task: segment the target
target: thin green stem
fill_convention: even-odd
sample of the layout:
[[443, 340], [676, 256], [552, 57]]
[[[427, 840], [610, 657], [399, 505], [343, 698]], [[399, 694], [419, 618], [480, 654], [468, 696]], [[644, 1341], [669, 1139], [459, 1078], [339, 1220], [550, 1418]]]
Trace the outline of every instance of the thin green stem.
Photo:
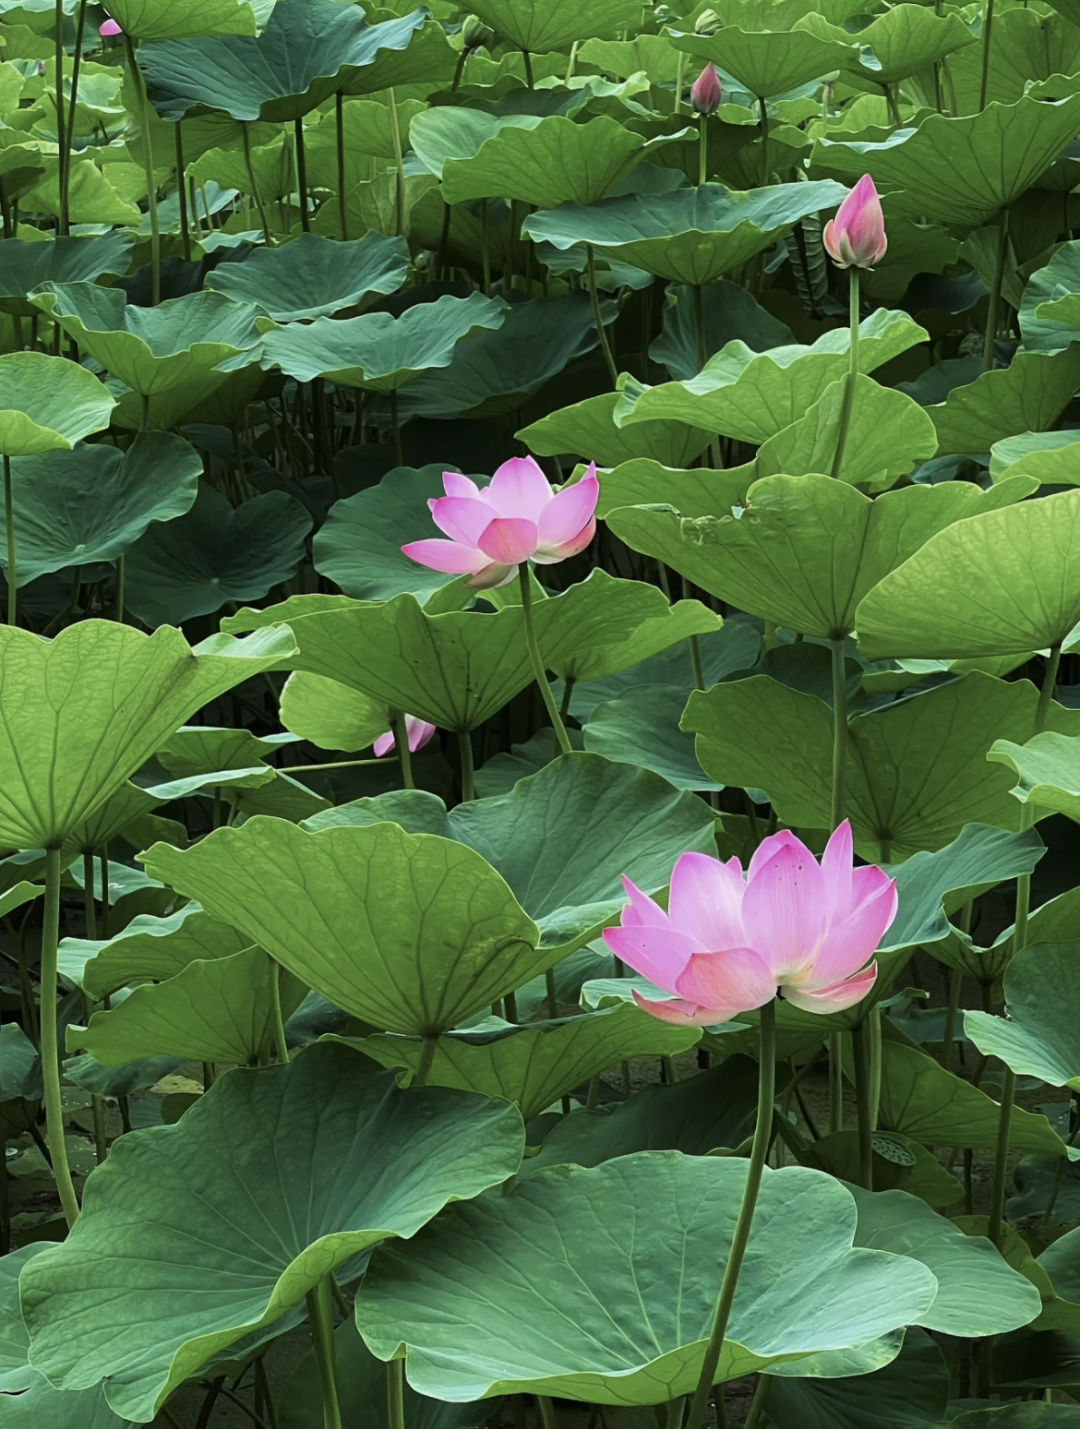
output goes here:
[[842, 1034], [838, 1032], [829, 1033], [829, 1134], [843, 1130], [843, 1062], [842, 1051], [843, 1047]]
[[847, 680], [843, 637], [830, 640], [831, 652], [833, 716], [833, 736], [831, 782], [831, 828], [836, 829], [844, 818], [845, 774], [847, 747]]
[[161, 300], [161, 248], [159, 219], [153, 160], [150, 114], [150, 107], [143, 75], [137, 61], [135, 46], [130, 36], [125, 31], [124, 38], [128, 61], [137, 95], [143, 154], [144, 173], [147, 186], [147, 203], [151, 229], [152, 303], [156, 306]]
[[403, 235], [405, 223], [405, 178], [402, 140], [393, 87], [389, 87], [386, 92], [392, 144], [396, 171], [395, 192], [395, 231], [397, 236]]
[[40, 969], [41, 1046], [47, 1138], [55, 1182], [69, 1229], [79, 1217], [79, 1205], [68, 1162], [61, 1095], [57, 1008], [59, 922], [62, 868], [60, 848], [48, 848], [46, 853], [44, 912]]
[[1005, 1189], [1007, 1175], [1011, 1122], [1015, 1097], [1016, 1075], [1011, 1068], [1006, 1067], [1003, 1080], [999, 1117], [998, 1134], [993, 1169], [990, 1212], [987, 1233], [989, 1239], [1000, 1249], [1003, 1236]]
[[344, 123], [344, 97], [340, 91], [335, 95], [336, 127], [337, 168], [339, 208], [339, 217], [342, 241], [348, 241], [348, 234], [346, 194], [346, 173]]
[[7, 624], [12, 625], [17, 624], [17, 558], [15, 525], [13, 507], [13, 487], [10, 457], [5, 452], [3, 456], [4, 495], [7, 548]]
[[527, 87], [531, 91], [534, 87], [534, 79], [530, 53], [527, 48], [522, 50], [524, 62], [525, 75]]
[[596, 331], [601, 349], [609, 374], [614, 389], [618, 387], [618, 371], [603, 321], [596, 282], [594, 250], [592, 244], [587, 244], [586, 278]]
[[703, 288], [699, 283], [692, 286], [696, 350], [699, 373], [705, 367], [707, 360], [707, 352], [704, 313]]
[[759, 1374], [749, 1412], [744, 1424], [744, 1429], [758, 1429], [762, 1421], [766, 1401], [771, 1384], [769, 1377], [763, 1374]]
[[488, 214], [488, 201], [485, 197], [481, 202], [481, 251], [482, 273], [482, 289], [485, 296], [490, 296], [492, 283], [491, 276], [490, 248]]
[[427, 1084], [437, 1048], [439, 1039], [438, 1034], [425, 1035], [419, 1063], [410, 1084], [413, 1088], [422, 1087]]
[[404, 1374], [404, 1359], [395, 1359], [387, 1362], [387, 1387], [388, 1429], [405, 1429]]
[[673, 112], [676, 116], [681, 113], [683, 91], [685, 78], [686, 56], [684, 52], [680, 52], [678, 57], [674, 106]]
[[392, 762], [397, 755], [392, 754], [378, 758], [337, 761], [278, 767], [277, 772], [285, 774], [304, 773], [332, 769], [368, 766], [385, 765], [388, 761]]
[[67, 164], [68, 149], [63, 88], [64, 36], [65, 18], [63, 0], [55, 0], [54, 11], [54, 42], [56, 130], [59, 155], [59, 177], [61, 188], [57, 227], [58, 234], [67, 234], [66, 196], [64, 192], [64, 174]]
[[872, 1073], [869, 1036], [866, 1022], [852, 1031], [854, 1054], [859, 1160], [859, 1181], [867, 1190], [873, 1190], [873, 1152]]
[[333, 1305], [333, 1298], [329, 1275], [325, 1275], [314, 1290], [308, 1292], [306, 1297], [314, 1350], [322, 1394], [323, 1422], [324, 1429], [343, 1429], [337, 1389]]
[[548, 1019], [555, 1020], [558, 1016], [558, 1000], [554, 968], [548, 968], [545, 973], [545, 985]]
[[281, 1000], [281, 984], [282, 968], [271, 959], [271, 991], [272, 1033], [276, 1050], [276, 1059], [279, 1063], [287, 1065], [289, 1060]]
[[707, 115], [699, 114], [699, 153], [698, 186], [704, 186], [707, 181], [708, 159], [707, 124]]
[[468, 731], [458, 731], [457, 735], [460, 757], [463, 802], [471, 802], [476, 798], [475, 783], [474, 762], [471, 735]]
[[[69, 198], [71, 165], [74, 147], [74, 137], [87, 7], [87, 0], [80, 0], [73, 59], [66, 137], [66, 143], [61, 144], [60, 161], [60, 191], [59, 231], [66, 234], [69, 230]], [[59, 100], [62, 90], [58, 77], [57, 94]]]
[[394, 450], [395, 465], [399, 467], [404, 465], [403, 447], [398, 407], [398, 393], [396, 389], [392, 389], [389, 394], [389, 405], [391, 421], [391, 433]]
[[126, 562], [124, 553], [117, 556], [116, 567], [114, 603], [114, 611], [116, 623], [124, 623]]
[[[983, 372], [992, 370], [995, 364], [995, 348], [1002, 287], [1008, 246], [1008, 209], [1002, 208], [999, 217], [998, 247], [993, 280], [989, 295], [983, 353]], [[989, 0], [991, 7], [994, 0]]]
[[249, 126], [247, 122], [241, 121], [241, 127], [243, 153], [251, 191], [259, 217], [266, 245], [270, 246], [272, 242], [268, 220], [255, 173], [252, 157]]
[[849, 370], [847, 374], [836, 447], [830, 475], [836, 478], [840, 476], [853, 407], [859, 369], [858, 362], [860, 299], [860, 281], [858, 268], [852, 266], [849, 270], [849, 313], [850, 335]]
[[531, 575], [527, 561], [519, 565], [519, 583], [521, 594], [525, 637], [534, 673], [548, 716], [551, 721], [560, 754], [572, 754], [572, 747], [561, 718], [548, 680], [535, 631], [532, 606]]
[[403, 713], [394, 709], [390, 709], [390, 722], [395, 742], [394, 747], [400, 759], [404, 784], [407, 789], [415, 789], [406, 721]]
[[946, 1070], [951, 1072], [956, 1029], [959, 1013], [959, 1007], [963, 983], [963, 974], [960, 968], [951, 968], [950, 973], [949, 988], [943, 1037], [942, 1054], [942, 1064]]
[[994, 14], [994, 0], [987, 0], [986, 10], [983, 29], [983, 40], [979, 105], [980, 111], [985, 109], [987, 100], [989, 69], [992, 30]]
[[694, 1394], [685, 1429], [701, 1429], [717, 1369], [747, 1247], [771, 1136], [775, 1090], [775, 1002], [771, 1001], [761, 1009], [759, 1045], [759, 1089], [757, 1119], [743, 1196], [713, 1320], [713, 1324], [698, 1383]]
[[302, 232], [310, 232], [310, 218], [308, 204], [306, 158], [303, 117], [297, 117], [294, 123], [298, 194], [300, 203], [300, 215]]
[[759, 110], [761, 129], [762, 155], [761, 174], [761, 184], [764, 188], [770, 184], [769, 124], [766, 100], [759, 97]]
[[559, 1417], [551, 1397], [538, 1395], [537, 1402], [543, 1429], [559, 1429]]
[[192, 258], [190, 224], [188, 206], [186, 164], [183, 147], [182, 124], [179, 120], [174, 123], [174, 145], [183, 251], [185, 261], [190, 262]]

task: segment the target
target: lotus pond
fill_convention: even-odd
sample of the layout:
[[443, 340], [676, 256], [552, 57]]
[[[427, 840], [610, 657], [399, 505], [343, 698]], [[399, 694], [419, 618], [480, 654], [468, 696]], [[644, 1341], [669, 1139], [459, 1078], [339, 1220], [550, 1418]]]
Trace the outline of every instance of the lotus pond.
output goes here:
[[0, 1429], [794, 1429], [1066, 1429], [1080, 1424], [1080, 243], [1080, 7], [1075, 0], [711, 0], [362, 0], [0, 0], [0, 592]]

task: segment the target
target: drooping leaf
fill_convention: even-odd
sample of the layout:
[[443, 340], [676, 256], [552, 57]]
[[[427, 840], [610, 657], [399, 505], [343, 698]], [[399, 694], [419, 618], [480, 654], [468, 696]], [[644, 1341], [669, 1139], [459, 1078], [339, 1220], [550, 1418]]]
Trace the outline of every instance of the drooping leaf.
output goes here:
[[1080, 957], [1080, 946], [1074, 943], [1039, 944], [1019, 950], [1012, 959], [1005, 974], [1006, 1018], [977, 1011], [964, 1012], [965, 1034], [984, 1055], [1000, 1057], [1015, 1073], [1037, 1077], [1051, 1085], [1080, 1089], [1080, 1043], [1076, 1004], [1076, 970]]
[[676, 686], [636, 685], [627, 689], [615, 699], [598, 705], [592, 710], [584, 727], [586, 749], [610, 759], [651, 770], [678, 788], [699, 791], [716, 790], [720, 787], [703, 772], [695, 756], [693, 736], [682, 732], [678, 726], [688, 698], [686, 692]]
[[518, 432], [516, 436], [538, 455], [580, 454], [604, 466], [615, 466], [624, 461], [640, 458], [652, 459], [671, 467], [685, 467], [704, 451], [711, 438], [711, 432], [675, 419], [640, 421], [619, 426], [614, 419], [621, 400], [617, 394], [607, 394], [590, 398], [550, 414]]
[[248, 940], [231, 927], [211, 918], [194, 903], [187, 903], [178, 911], [166, 917], [139, 915], [111, 939], [96, 941], [68, 937], [61, 940], [59, 955], [60, 976], [81, 987], [96, 1001], [132, 982], [142, 979], [163, 981], [176, 975], [192, 961], [230, 957], [248, 945]]
[[54, 451], [70, 450], [83, 437], [108, 426], [115, 400], [103, 383], [85, 368], [67, 359], [30, 351], [0, 355], [0, 452], [9, 457], [35, 456]]
[[27, 318], [37, 312], [27, 296], [46, 281], [67, 282], [94, 281], [106, 274], [118, 275], [127, 271], [131, 255], [132, 239], [124, 233], [115, 232], [94, 236], [64, 236], [45, 242], [11, 238], [0, 240], [0, 311]]
[[799, 1376], [799, 1363], [792, 1365], [792, 1375], [771, 1375], [767, 1398], [769, 1415], [776, 1429], [886, 1429], [937, 1429], [941, 1429], [949, 1397], [949, 1373], [943, 1354], [930, 1336], [917, 1330], [908, 1330], [899, 1354], [889, 1363], [870, 1372], [835, 1378]]
[[369, 295], [394, 293], [404, 283], [410, 263], [406, 241], [372, 232], [353, 242], [334, 242], [310, 233], [304, 233], [283, 248], [254, 248], [242, 263], [224, 263], [207, 275], [206, 287], [262, 310], [278, 323], [329, 316], [342, 309], [353, 307]]
[[1008, 367], [978, 375], [973, 382], [952, 388], [943, 403], [925, 409], [936, 427], [939, 453], [962, 452], [985, 452], [993, 443], [1017, 434], [1049, 428], [1057, 421], [1071, 397], [1075, 385], [1080, 379], [1080, 346], [1057, 352], [1018, 352]]

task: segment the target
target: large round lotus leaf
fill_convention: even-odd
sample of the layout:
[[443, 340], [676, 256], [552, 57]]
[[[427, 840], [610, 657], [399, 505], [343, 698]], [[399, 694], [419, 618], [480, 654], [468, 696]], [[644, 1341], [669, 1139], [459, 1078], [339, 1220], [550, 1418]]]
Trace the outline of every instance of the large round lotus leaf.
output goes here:
[[[126, 451], [106, 444], [81, 445], [75, 449], [16, 459], [12, 462], [14, 523], [17, 536], [18, 584], [22, 585], [52, 571], [99, 561], [114, 561], [139, 539], [151, 523], [171, 521], [187, 512], [195, 501], [203, 462], [191, 445], [176, 435], [143, 432]], [[0, 512], [0, 554], [6, 554], [6, 519]]]
[[869, 659], [910, 656], [943, 659], [1025, 654], [1063, 642], [1080, 618], [1080, 489], [966, 518], [937, 534], [862, 599], [856, 617], [860, 647]]
[[107, 427], [116, 399], [92, 373], [71, 360], [35, 352], [20, 352], [0, 355], [0, 452], [9, 457], [33, 456], [71, 448], [84, 436]]
[[[184, 720], [231, 687], [279, 665], [295, 647], [287, 629], [261, 631], [244, 641], [215, 635], [193, 650], [177, 629], [164, 628], [149, 637], [114, 621], [90, 620], [69, 627], [51, 641], [10, 625], [0, 629], [0, 687], [6, 712], [0, 733], [0, 846], [25, 850], [57, 846], [137, 770]], [[41, 719], [45, 707], [52, 713], [48, 721]]]
[[500, 35], [520, 49], [539, 52], [563, 49], [575, 41], [591, 38], [610, 38], [628, 29], [635, 30], [641, 24], [641, 14], [635, 0], [469, 0], [467, 8]]
[[710, 423], [688, 424], [681, 420], [641, 420], [625, 425], [616, 425], [615, 416], [622, 404], [619, 394], [612, 393], [596, 396], [549, 414], [515, 434], [532, 452], [542, 455], [581, 453], [600, 464], [613, 467], [624, 461], [643, 458], [652, 459], [672, 468], [685, 467], [703, 452], [718, 428]]
[[[428, 1078], [431, 1085], [458, 1087], [517, 1103], [527, 1123], [576, 1087], [585, 1085], [593, 1076], [630, 1057], [672, 1055], [686, 1051], [700, 1039], [700, 1030], [660, 1022], [635, 1006], [623, 1006], [521, 1028], [509, 1023], [493, 1029], [448, 1034], [439, 1040]], [[415, 1073], [423, 1052], [420, 1040], [378, 1035], [354, 1044], [385, 1067], [405, 1067]]]
[[642, 685], [629, 688], [615, 699], [600, 704], [593, 709], [584, 728], [586, 749], [610, 759], [651, 770], [678, 788], [696, 791], [717, 791], [722, 787], [704, 773], [696, 759], [693, 736], [680, 731], [679, 723], [687, 701], [687, 692], [676, 686]]
[[131, 236], [123, 233], [112, 233], [94, 237], [61, 237], [47, 242], [12, 239], [0, 240], [0, 311], [31, 318], [37, 310], [27, 300], [28, 294], [46, 281], [66, 282], [93, 281], [105, 274], [122, 274], [128, 271], [133, 243]]
[[[453, 1207], [404, 1251], [376, 1252], [356, 1302], [357, 1325], [377, 1356], [388, 1359], [405, 1345], [407, 1380], [422, 1393], [453, 1401], [524, 1391], [614, 1406], [662, 1403], [694, 1390], [748, 1166], [740, 1159], [686, 1157], [675, 1151], [620, 1158], [594, 1169], [556, 1166], [523, 1180], [510, 1196]], [[801, 1168], [765, 1172], [736, 1304], [716, 1374], [719, 1383], [800, 1355], [859, 1346], [920, 1318], [935, 1298], [936, 1282], [930, 1271], [905, 1257], [852, 1248], [856, 1225], [855, 1202], [833, 1178]]]
[[1015, 435], [1046, 430], [1056, 422], [1068, 404], [1080, 378], [1080, 346], [1063, 351], [1019, 351], [1008, 367], [979, 374], [973, 381], [951, 388], [944, 402], [925, 408], [937, 431], [939, 454], [985, 451], [996, 442]]
[[224, 263], [207, 276], [206, 287], [261, 309], [278, 322], [317, 318], [360, 303], [369, 294], [390, 294], [402, 286], [408, 273], [410, 261], [406, 240], [371, 232], [355, 242], [335, 242], [307, 232], [280, 248], [254, 248], [242, 263]]
[[211, 36], [256, 35], [258, 20], [253, 0], [117, 0], [108, 11], [126, 33], [137, 39], [151, 41], [184, 39], [194, 36]]
[[1080, 1090], [1080, 1003], [1077, 974], [1080, 964], [1080, 943], [1054, 943], [1027, 947], [1014, 956], [1005, 974], [1006, 1018], [975, 1011], [964, 1012], [965, 1034], [984, 1055], [999, 1057], [1016, 1073], [1036, 1077], [1051, 1085]]
[[536, 950], [540, 932], [520, 907], [503, 878], [474, 851], [446, 838], [407, 834], [395, 824], [306, 832], [280, 819], [253, 818], [239, 828], [217, 830], [185, 853], [160, 843], [143, 856], [148, 871], [198, 900], [212, 916], [239, 928], [307, 984], [338, 1006], [379, 1028], [406, 1034], [436, 1034], [461, 1022], [543, 969], [551, 957]]
[[304, 554], [305, 539], [311, 528], [311, 515], [298, 499], [278, 490], [256, 496], [234, 508], [217, 489], [204, 483], [192, 508], [177, 520], [150, 528], [130, 550], [127, 560], [127, 604], [148, 625], [176, 623], [217, 610], [229, 600], [240, 601], [265, 595], [276, 584], [291, 577]]
[[[636, 506], [615, 510], [606, 519], [610, 529], [632, 548], [658, 558], [707, 591], [745, 611], [807, 635], [833, 639], [864, 628], [863, 611], [877, 596], [869, 596], [855, 617], [860, 600], [937, 533], [955, 531], [960, 519], [1015, 501], [1030, 493], [1030, 483], [1022, 478], [994, 486], [986, 493], [970, 483], [912, 486], [869, 499], [850, 486], [826, 476], [775, 475], [754, 483], [736, 514], [688, 519], [669, 511]], [[928, 589], [924, 575], [920, 588], [925, 603]], [[896, 654], [912, 654], [915, 647], [907, 647]], [[917, 648], [927, 654], [925, 639]]]
[[253, 306], [234, 302], [221, 294], [200, 291], [148, 308], [127, 305], [124, 290], [103, 288], [91, 283], [46, 284], [35, 295], [35, 304], [52, 316], [78, 345], [135, 392], [151, 395], [198, 382], [224, 361], [256, 346], [260, 339]]
[[181, 972], [190, 962], [228, 957], [248, 947], [248, 940], [229, 926], [212, 919], [194, 903], [187, 903], [178, 911], [165, 917], [139, 915], [111, 939], [95, 941], [67, 937], [61, 940], [59, 958], [61, 976], [84, 989], [96, 1001], [133, 981], [145, 979], [164, 981]]
[[783, 94], [842, 69], [855, 66], [859, 55], [852, 36], [843, 41], [815, 36], [802, 29], [755, 31], [728, 25], [712, 36], [674, 32], [670, 39], [674, 46], [703, 65], [712, 62], [732, 76], [751, 94], [761, 98]]
[[346, 84], [352, 72], [373, 63], [381, 48], [404, 49], [427, 15], [423, 10], [376, 25], [369, 25], [361, 8], [337, 3], [333, 0], [306, 0], [300, 5], [274, 5], [265, 29], [257, 38], [251, 33], [225, 39], [198, 39], [142, 47], [139, 52], [153, 105], [162, 118], [175, 121], [192, 111], [221, 110], [238, 120], [290, 121], [314, 109]]
[[20, 1290], [33, 1344], [32, 1362], [61, 1389], [85, 1388], [105, 1378], [108, 1401], [117, 1412], [138, 1420], [150, 1420], [172, 1389], [246, 1334], [276, 1321], [336, 1266], [387, 1237], [411, 1236], [449, 1201], [474, 1196], [516, 1172], [524, 1143], [520, 1115], [505, 1103], [438, 1088], [400, 1090], [393, 1075], [373, 1075], [361, 1057], [341, 1046], [324, 1043], [303, 1052], [291, 1066], [237, 1070], [220, 1079], [174, 1126], [132, 1133], [115, 1144], [107, 1162], [88, 1179], [82, 1216], [66, 1242], [24, 1269]]
[[1080, 118], [1080, 93], [1056, 102], [1045, 102], [1026, 96], [1013, 105], [990, 104], [980, 113], [953, 119], [932, 113], [916, 127], [904, 127], [881, 142], [818, 139], [813, 156], [816, 169], [854, 180], [868, 171], [889, 194], [891, 211], [968, 227], [980, 226], [1029, 188], [1074, 138]]
[[309, 324], [297, 324], [273, 329], [263, 336], [259, 357], [264, 368], [277, 368], [303, 382], [322, 376], [337, 384], [390, 392], [408, 383], [428, 369], [449, 367], [459, 341], [482, 329], [497, 329], [503, 324], [506, 304], [475, 292], [464, 298], [445, 295], [432, 302], [415, 304], [397, 317], [381, 311], [339, 321], [324, 316]]
[[845, 66], [876, 87], [891, 85], [922, 72], [956, 50], [974, 44], [977, 38], [956, 14], [941, 16], [919, 4], [898, 4], [863, 28], [849, 33], [814, 12], [804, 17], [799, 26], [821, 38], [848, 44], [857, 43], [862, 53], [854, 65], [849, 61]]
[[569, 205], [529, 216], [522, 229], [536, 241], [547, 241], [561, 251], [584, 242], [619, 260], [677, 282], [699, 285], [712, 281], [767, 248], [809, 214], [837, 206], [847, 194], [842, 186], [827, 180], [809, 183], [773, 185], [744, 194], [713, 183], [663, 194], [611, 198], [584, 208]]

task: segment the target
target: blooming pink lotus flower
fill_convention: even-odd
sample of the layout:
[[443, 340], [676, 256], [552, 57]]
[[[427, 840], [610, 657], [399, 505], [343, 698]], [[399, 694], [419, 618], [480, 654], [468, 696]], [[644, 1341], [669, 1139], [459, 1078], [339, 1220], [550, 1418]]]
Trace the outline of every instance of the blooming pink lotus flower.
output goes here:
[[835, 217], [826, 223], [822, 236], [824, 245], [831, 258], [841, 267], [871, 268], [885, 255], [887, 244], [882, 207], [872, 177], [865, 174], [849, 193], [840, 206]]
[[110, 17], [99, 28], [99, 34], [104, 37], [112, 37], [123, 33], [122, 28], [119, 23]]
[[655, 1001], [633, 994], [639, 1006], [664, 1021], [707, 1027], [768, 1003], [779, 990], [785, 1000], [806, 1011], [823, 1014], [841, 1011], [861, 1001], [872, 988], [878, 971], [871, 957], [897, 912], [896, 884], [879, 867], [853, 867], [851, 825], [845, 820], [831, 836], [820, 865], [807, 847], [787, 830], [765, 839], [754, 854], [745, 877], [737, 857], [726, 863], [700, 853], [684, 853], [674, 866], [668, 912], [624, 878], [630, 902], [623, 910], [620, 927], [605, 930], [604, 941], [618, 958], [679, 1000]]
[[[436, 726], [407, 713], [405, 723], [410, 751], [414, 753], [427, 744], [436, 732]], [[395, 737], [392, 730], [383, 734], [374, 742], [373, 749], [375, 756], [380, 758], [392, 751], [395, 747]]]
[[723, 96], [723, 87], [714, 63], [708, 63], [691, 87], [690, 99], [693, 110], [699, 114], [708, 116], [714, 114], [720, 106]]
[[510, 583], [522, 562], [557, 563], [583, 550], [593, 538], [599, 486], [594, 463], [580, 481], [555, 493], [533, 457], [509, 459], [497, 469], [489, 485], [481, 490], [469, 477], [448, 471], [442, 475], [446, 496], [428, 501], [435, 524], [451, 539], [424, 539], [400, 548], [410, 558], [437, 571], [472, 575], [467, 585], [472, 589], [486, 589]]

